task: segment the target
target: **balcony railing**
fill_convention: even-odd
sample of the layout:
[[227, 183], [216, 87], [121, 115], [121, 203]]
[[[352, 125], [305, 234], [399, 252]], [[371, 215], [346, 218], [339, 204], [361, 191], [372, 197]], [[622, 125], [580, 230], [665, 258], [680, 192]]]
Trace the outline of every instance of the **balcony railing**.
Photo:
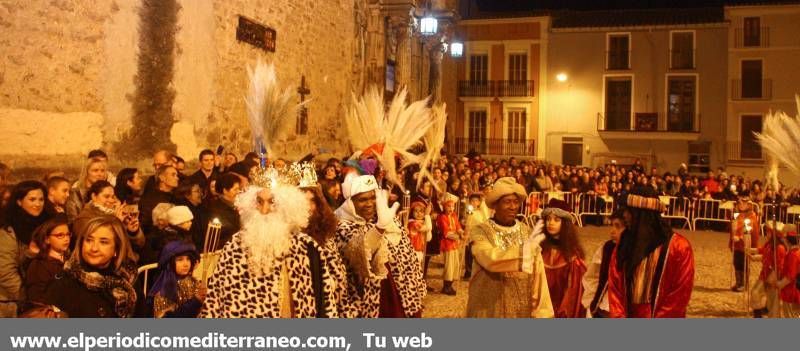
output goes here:
[[459, 97], [534, 97], [534, 80], [492, 80], [490, 81], [458, 81]]
[[685, 123], [680, 123], [681, 121], [676, 121], [672, 123], [668, 122], [665, 127], [662, 124], [657, 113], [648, 113], [644, 114], [640, 113], [636, 113], [632, 124], [629, 122], [627, 127], [617, 128], [619, 127], [610, 126], [606, 118], [602, 113], [597, 113], [597, 130], [600, 132], [627, 132], [646, 133], [650, 132], [667, 133], [699, 133], [701, 116], [699, 115], [691, 121], [683, 121]]
[[764, 48], [769, 47], [770, 41], [770, 27], [763, 26], [759, 28], [759, 33], [751, 33], [745, 34], [744, 28], [736, 28], [735, 31], [735, 44], [734, 42], [736, 48]]
[[466, 154], [473, 151], [482, 154], [489, 155], [512, 156], [535, 156], [535, 141], [532, 139], [514, 140], [508, 139], [486, 139], [474, 140], [463, 138], [456, 138], [452, 151], [449, 146], [447, 152], [453, 154]]
[[669, 54], [670, 69], [695, 69], [694, 54], [694, 50], [670, 50]]
[[759, 82], [757, 81], [752, 84], [746, 84], [740, 79], [733, 79], [731, 82], [731, 98], [734, 100], [768, 100], [772, 98], [772, 83], [771, 79], [763, 79]]
[[630, 70], [630, 50], [617, 50], [615, 51], [606, 51], [606, 70]]
[[757, 144], [747, 144], [743, 147], [742, 143], [738, 141], [726, 142], [727, 156], [727, 160], [742, 161], [764, 161], [764, 156], [761, 147]]

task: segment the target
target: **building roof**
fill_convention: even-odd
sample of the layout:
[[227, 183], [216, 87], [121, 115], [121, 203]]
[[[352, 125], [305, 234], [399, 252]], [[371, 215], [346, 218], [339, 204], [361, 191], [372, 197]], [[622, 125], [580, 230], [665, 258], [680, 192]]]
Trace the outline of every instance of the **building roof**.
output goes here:
[[[548, 16], [562, 17], [563, 28], [584, 27], [583, 23], [591, 23], [594, 28], [598, 23], [604, 26], [616, 26], [678, 24], [717, 23], [722, 15], [718, 13], [725, 7], [785, 5], [800, 4], [800, 0], [616, 0], [612, 1], [594, 0], [550, 0], [530, 1], [508, 0], [465, 0], [459, 2], [459, 12], [462, 20], [479, 19], [497, 19]], [[628, 18], [629, 14], [635, 15]]]
[[619, 27], [654, 26], [683, 25], [725, 23], [724, 11], [720, 6], [710, 8], [687, 8], [653, 9], [615, 10], [591, 11], [562, 11], [553, 13], [552, 28], [596, 28]]
[[780, 5], [785, 5], [800, 4], [800, 0], [775, 0], [769, 1], [765, 0], [761, 1], [745, 0], [741, 0], [739, 1], [726, 1], [725, 5], [726, 7], [747, 6], [757, 6]]

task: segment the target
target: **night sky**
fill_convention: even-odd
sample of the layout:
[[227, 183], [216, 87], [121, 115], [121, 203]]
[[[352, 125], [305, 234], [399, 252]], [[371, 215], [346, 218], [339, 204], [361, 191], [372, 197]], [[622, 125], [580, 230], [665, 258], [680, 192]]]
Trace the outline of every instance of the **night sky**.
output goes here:
[[[746, 3], [752, 3], [756, 1], [750, 0], [632, 0], [516, 0], [472, 0], [477, 2], [478, 7], [483, 11], [523, 11], [557, 9], [588, 10], [621, 9], [654, 8], [675, 8], [698, 7], [706, 7], [721, 6], [725, 4]], [[785, 1], [758, 1], [763, 3], [772, 2], [787, 2]]]

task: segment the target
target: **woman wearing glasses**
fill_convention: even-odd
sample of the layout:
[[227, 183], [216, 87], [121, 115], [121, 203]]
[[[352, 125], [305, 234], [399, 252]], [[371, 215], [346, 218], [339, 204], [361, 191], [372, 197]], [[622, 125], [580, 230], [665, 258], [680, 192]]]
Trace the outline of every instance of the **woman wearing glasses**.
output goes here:
[[50, 283], [59, 275], [63, 274], [63, 266], [69, 247], [71, 239], [71, 235], [65, 215], [58, 215], [43, 223], [34, 231], [33, 240], [40, 250], [32, 260], [28, 268], [24, 284], [28, 301], [34, 303], [40, 303], [44, 301], [45, 292]]

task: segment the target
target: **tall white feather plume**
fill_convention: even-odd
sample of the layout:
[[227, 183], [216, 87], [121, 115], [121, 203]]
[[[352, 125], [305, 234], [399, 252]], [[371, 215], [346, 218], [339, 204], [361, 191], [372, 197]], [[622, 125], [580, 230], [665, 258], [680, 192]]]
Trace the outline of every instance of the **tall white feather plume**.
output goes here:
[[[428, 167], [435, 163], [440, 156], [440, 152], [444, 146], [446, 122], [447, 123], [446, 104], [442, 103], [436, 105], [431, 108], [431, 112], [432, 124], [423, 138], [426, 149], [425, 153], [421, 157], [419, 174], [420, 180], [426, 178], [433, 179]], [[437, 191], [443, 191], [446, 189], [438, 189], [438, 182], [431, 181], [430, 183], [435, 187]], [[417, 189], [422, 185], [422, 181], [417, 181]]]
[[410, 104], [406, 104], [407, 90], [403, 87], [394, 97], [387, 111], [384, 107], [384, 101], [383, 94], [376, 87], [372, 87], [360, 98], [353, 96], [353, 104], [348, 110], [346, 122], [349, 135], [352, 146], [361, 152], [370, 148], [385, 172], [387, 179], [403, 188], [403, 184], [397, 173], [397, 165], [395, 161], [395, 155], [399, 155], [402, 167], [419, 163], [420, 157], [409, 150], [418, 144], [431, 125], [430, 110], [427, 106], [427, 99], [416, 101]]
[[[765, 119], [762, 133], [755, 133], [757, 139], [769, 157], [770, 161], [770, 167], [767, 177], [767, 182], [775, 187], [775, 191], [779, 190], [778, 175], [778, 168], [779, 164], [784, 164], [792, 173], [800, 173], [800, 115], [794, 118], [781, 111], [770, 112]], [[800, 111], [800, 95], [795, 95], [798, 111]]]
[[274, 65], [258, 59], [254, 68], [247, 66], [247, 71], [249, 83], [245, 101], [253, 138], [254, 149], [258, 152], [259, 142], [263, 142], [268, 154], [272, 155], [272, 144], [277, 140], [282, 137], [292, 124], [292, 120], [296, 117], [298, 109], [302, 104], [293, 103], [293, 90], [289, 88], [281, 89], [277, 77]]

